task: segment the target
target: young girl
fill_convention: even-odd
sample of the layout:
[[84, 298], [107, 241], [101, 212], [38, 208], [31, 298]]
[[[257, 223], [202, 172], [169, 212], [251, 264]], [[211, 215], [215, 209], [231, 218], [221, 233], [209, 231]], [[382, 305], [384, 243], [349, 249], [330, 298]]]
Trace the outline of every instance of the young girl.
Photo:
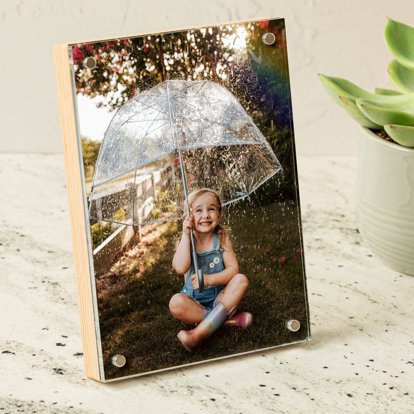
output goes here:
[[[226, 325], [231, 325], [246, 328], [252, 324], [252, 315], [246, 311], [232, 317], [235, 312], [248, 287], [248, 281], [245, 275], [239, 273], [238, 262], [232, 246], [228, 231], [220, 225], [221, 211], [221, 202], [219, 196], [214, 190], [205, 188], [192, 192], [188, 197], [190, 216], [186, 217], [183, 223], [183, 231], [172, 264], [177, 273], [185, 275], [185, 283], [180, 293], [174, 295], [170, 300], [169, 307], [172, 314], [175, 318], [187, 324], [197, 324], [196, 328], [188, 331], [182, 330], [177, 336], [184, 347], [190, 351], [197, 347], [203, 340], [209, 336], [226, 321]], [[195, 240], [198, 264], [202, 268], [204, 279], [204, 290], [200, 293], [197, 275], [192, 262], [191, 253], [190, 231], [192, 230]]]

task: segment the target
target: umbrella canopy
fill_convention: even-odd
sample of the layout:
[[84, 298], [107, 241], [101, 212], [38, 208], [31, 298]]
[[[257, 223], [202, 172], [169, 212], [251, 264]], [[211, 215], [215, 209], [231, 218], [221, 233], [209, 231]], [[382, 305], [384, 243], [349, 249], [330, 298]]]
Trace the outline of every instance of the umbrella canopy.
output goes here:
[[248, 196], [264, 182], [280, 170], [281, 166], [266, 139], [234, 96], [222, 85], [209, 81], [193, 81], [171, 80], [162, 83], [139, 94], [122, 106], [115, 114], [105, 134], [100, 150], [94, 175], [90, 199], [91, 203], [91, 216], [97, 219], [135, 225], [140, 225], [156, 221], [175, 220], [182, 216], [184, 195], [182, 190], [187, 186], [189, 191], [204, 187], [212, 188], [220, 193], [224, 205]]

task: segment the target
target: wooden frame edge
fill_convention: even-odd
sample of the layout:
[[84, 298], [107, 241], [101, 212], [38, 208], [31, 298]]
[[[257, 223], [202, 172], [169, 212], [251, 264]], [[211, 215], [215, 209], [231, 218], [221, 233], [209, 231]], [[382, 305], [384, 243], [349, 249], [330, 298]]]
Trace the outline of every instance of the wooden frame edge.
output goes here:
[[78, 143], [75, 108], [73, 99], [72, 78], [70, 67], [68, 44], [53, 45], [56, 81], [60, 118], [61, 131], [63, 142], [67, 190], [71, 229], [78, 293], [78, 300], [80, 308], [80, 317], [84, 357], [84, 366], [86, 375], [95, 380], [104, 381], [100, 373], [97, 336], [96, 331], [93, 298], [94, 287], [92, 283], [88, 252], [88, 237], [86, 227], [81, 173]]

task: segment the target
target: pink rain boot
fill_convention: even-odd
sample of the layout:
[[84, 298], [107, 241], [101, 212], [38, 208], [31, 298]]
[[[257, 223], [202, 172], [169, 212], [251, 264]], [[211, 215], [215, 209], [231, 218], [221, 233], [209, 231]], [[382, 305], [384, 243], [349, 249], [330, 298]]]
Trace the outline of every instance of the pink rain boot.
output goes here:
[[253, 321], [253, 317], [251, 313], [249, 312], [242, 312], [240, 313], [235, 315], [229, 319], [223, 324], [226, 326], [236, 326], [245, 329], [251, 326]]

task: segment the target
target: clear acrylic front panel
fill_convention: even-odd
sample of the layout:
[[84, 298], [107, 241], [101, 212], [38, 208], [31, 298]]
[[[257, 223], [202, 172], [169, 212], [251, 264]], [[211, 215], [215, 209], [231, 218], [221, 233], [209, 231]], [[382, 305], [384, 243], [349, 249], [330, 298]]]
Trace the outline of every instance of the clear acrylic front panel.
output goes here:
[[[72, 45], [70, 50], [74, 66], [74, 81], [91, 240], [91, 260], [93, 264], [97, 302], [95, 306], [103, 376], [107, 381], [307, 340], [310, 334], [294, 143], [284, 19], [257, 21]], [[183, 228], [188, 206], [192, 215], [192, 231], [197, 257], [207, 283], [204, 294], [186, 272], [195, 269], [192, 246]], [[194, 197], [194, 191], [208, 189]]]

